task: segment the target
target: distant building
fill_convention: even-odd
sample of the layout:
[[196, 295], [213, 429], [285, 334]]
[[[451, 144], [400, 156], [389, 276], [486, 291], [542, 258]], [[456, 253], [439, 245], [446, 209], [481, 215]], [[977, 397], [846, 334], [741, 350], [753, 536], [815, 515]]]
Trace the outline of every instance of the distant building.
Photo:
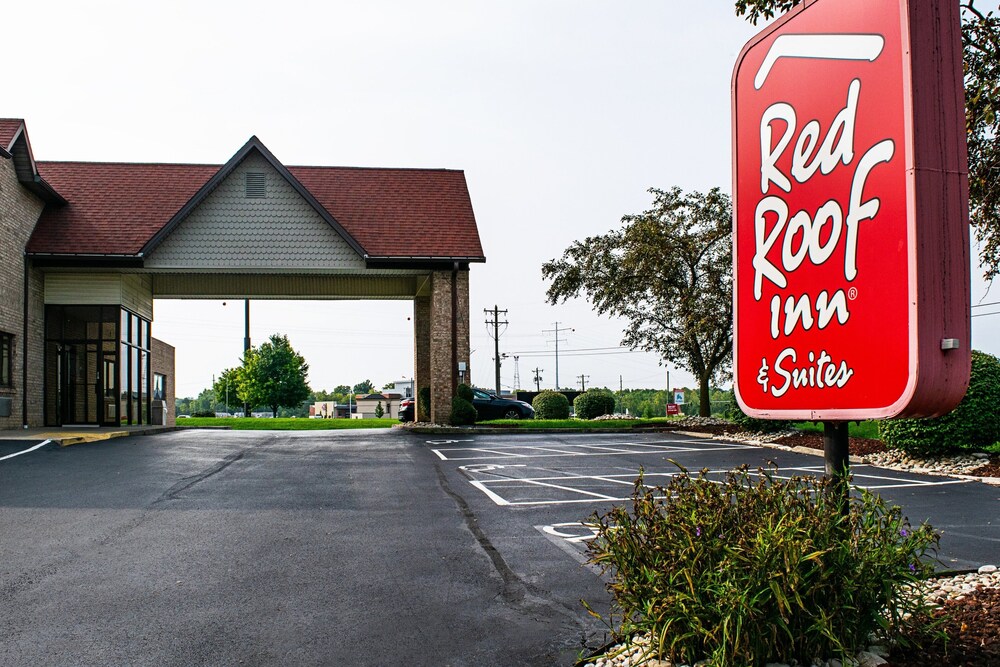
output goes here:
[[385, 391], [400, 395], [403, 397], [408, 398], [413, 397], [413, 379], [404, 379], [395, 381], [391, 389], [383, 390]]
[[402, 396], [397, 393], [386, 392], [388, 393], [374, 393], [366, 395], [358, 395], [356, 398], [357, 409], [351, 417], [361, 419], [372, 419], [376, 418], [376, 409], [378, 404], [382, 404], [383, 412], [382, 418], [398, 418], [398, 409]]

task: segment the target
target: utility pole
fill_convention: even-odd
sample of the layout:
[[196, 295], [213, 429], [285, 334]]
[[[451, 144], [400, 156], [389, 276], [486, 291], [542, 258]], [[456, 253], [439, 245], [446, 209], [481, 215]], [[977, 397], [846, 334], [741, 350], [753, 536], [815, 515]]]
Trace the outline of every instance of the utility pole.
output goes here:
[[[558, 359], [559, 341], [560, 343], [559, 335], [560, 331], [568, 331], [572, 332], [576, 330], [569, 327], [559, 327], [559, 323], [558, 321], [554, 323], [554, 330], [543, 330], [543, 333], [555, 333], [555, 389], [559, 390], [559, 384], [558, 367], [559, 369]], [[562, 342], [566, 342], [564, 338]]]
[[[501, 310], [495, 305], [494, 310], [484, 309], [484, 312], [487, 316], [486, 324], [488, 328], [492, 325], [493, 329], [491, 336], [494, 340], [495, 344], [495, 353], [496, 393], [499, 397], [501, 390], [500, 374], [501, 358], [499, 352], [499, 338], [501, 334], [498, 327], [502, 324], [506, 327], [509, 323], [505, 320], [501, 322], [499, 319], [500, 314], [506, 315], [508, 310]], [[492, 319], [488, 318], [492, 314]]]
[[519, 369], [519, 355], [513, 355], [514, 360], [515, 364], [514, 377], [514, 385], [513, 389], [515, 392], [521, 388], [520, 384]]
[[533, 369], [534, 375], [533, 381], [535, 382], [536, 386], [536, 391], [540, 391], [540, 382], [543, 380], [540, 374], [544, 369], [537, 368]]
[[589, 375], [585, 375], [581, 374], [580, 376], [575, 376], [580, 380], [581, 384], [581, 391], [584, 392], [586, 391], [585, 384], [586, 379], [589, 379]]

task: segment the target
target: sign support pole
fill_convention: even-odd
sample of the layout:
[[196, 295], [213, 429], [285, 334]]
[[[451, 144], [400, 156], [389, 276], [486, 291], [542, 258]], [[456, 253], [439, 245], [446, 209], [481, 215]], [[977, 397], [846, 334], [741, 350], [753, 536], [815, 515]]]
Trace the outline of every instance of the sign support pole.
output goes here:
[[842, 511], [846, 513], [849, 490], [848, 482], [849, 472], [849, 439], [848, 422], [825, 421], [823, 438], [824, 446], [825, 473], [826, 477], [833, 480], [833, 490], [836, 495], [843, 503]]

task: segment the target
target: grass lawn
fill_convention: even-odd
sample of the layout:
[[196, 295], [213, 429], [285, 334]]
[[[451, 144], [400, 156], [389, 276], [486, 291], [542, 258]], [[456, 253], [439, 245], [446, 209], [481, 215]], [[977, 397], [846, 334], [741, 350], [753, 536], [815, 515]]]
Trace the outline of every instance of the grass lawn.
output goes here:
[[[879, 434], [877, 421], [866, 421], [862, 422], [849, 422], [849, 436], [853, 437], [875, 439], [881, 439]], [[822, 422], [803, 422], [795, 425], [800, 430], [822, 434], [824, 429]]]
[[651, 418], [647, 419], [621, 420], [604, 420], [596, 421], [573, 419], [558, 420], [554, 419], [498, 420], [493, 420], [477, 422], [475, 426], [496, 426], [508, 428], [553, 429], [570, 429], [585, 430], [607, 428], [632, 428], [642, 425], [664, 425], [676, 420], [675, 418]]
[[233, 430], [323, 430], [388, 428], [400, 422], [396, 419], [320, 419], [298, 418], [250, 418], [240, 417], [224, 418], [192, 417], [177, 420], [177, 427], [227, 427]]

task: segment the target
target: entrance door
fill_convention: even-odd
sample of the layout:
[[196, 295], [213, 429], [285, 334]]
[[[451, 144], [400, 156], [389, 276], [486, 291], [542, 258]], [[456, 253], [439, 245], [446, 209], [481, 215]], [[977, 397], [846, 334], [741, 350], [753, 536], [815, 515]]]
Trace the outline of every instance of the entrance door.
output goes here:
[[103, 393], [100, 376], [100, 363], [98, 345], [91, 343], [68, 343], [63, 345], [60, 355], [60, 416], [63, 425], [99, 425], [99, 399]]
[[102, 377], [99, 383], [101, 388], [100, 410], [101, 426], [117, 426], [121, 424], [118, 412], [119, 407], [118, 374], [117, 353], [104, 351], [102, 355], [101, 364], [101, 371]]

